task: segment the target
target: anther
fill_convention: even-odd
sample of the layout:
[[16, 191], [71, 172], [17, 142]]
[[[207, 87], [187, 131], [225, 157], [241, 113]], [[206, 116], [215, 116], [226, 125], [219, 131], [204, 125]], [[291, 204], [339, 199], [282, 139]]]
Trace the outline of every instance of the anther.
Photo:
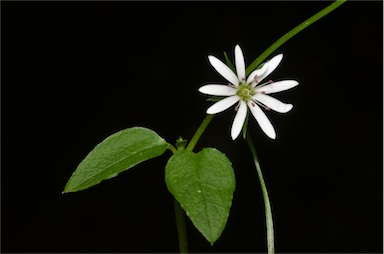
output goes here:
[[254, 80], [257, 84], [259, 81], [258, 82], [258, 77], [259, 76], [255, 75]]
[[245, 81], [245, 78], [240, 79], [243, 81]]
[[266, 92], [265, 91], [261, 91], [261, 94], [266, 94]]

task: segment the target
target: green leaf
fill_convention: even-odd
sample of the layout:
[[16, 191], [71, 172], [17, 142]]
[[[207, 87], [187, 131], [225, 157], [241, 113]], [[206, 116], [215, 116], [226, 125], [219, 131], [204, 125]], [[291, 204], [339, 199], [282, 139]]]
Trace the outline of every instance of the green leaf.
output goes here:
[[197, 154], [187, 150], [179, 151], [170, 158], [166, 166], [165, 175], [166, 184], [169, 190], [184, 210], [194, 225], [208, 241], [212, 244], [219, 238], [226, 225], [232, 202], [233, 195], [235, 188], [235, 177], [233, 169], [229, 160], [226, 155], [213, 148], [205, 148]]
[[79, 165], [65, 186], [64, 193], [70, 192], [74, 192], [86, 189], [99, 183], [104, 180], [109, 179], [116, 176], [120, 173], [146, 160], [159, 156], [164, 153], [167, 148], [167, 142], [159, 136], [152, 130], [140, 127], [134, 127], [120, 131], [108, 137], [94, 148]]

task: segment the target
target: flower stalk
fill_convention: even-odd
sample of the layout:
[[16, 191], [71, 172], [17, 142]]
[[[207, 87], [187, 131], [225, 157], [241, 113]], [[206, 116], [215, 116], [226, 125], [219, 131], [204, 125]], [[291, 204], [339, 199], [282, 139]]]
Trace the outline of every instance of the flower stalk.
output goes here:
[[265, 210], [266, 224], [267, 238], [267, 242], [268, 254], [272, 254], [275, 253], [274, 234], [273, 219], [271, 206], [267, 189], [263, 176], [259, 162], [255, 147], [252, 140], [252, 139], [248, 132], [246, 139], [252, 154], [255, 166], [257, 176], [259, 179], [260, 184], [264, 201]]
[[213, 118], [213, 115], [207, 115], [195, 133], [191, 140], [188, 144], [186, 148], [186, 150], [191, 151], [193, 151], [194, 148], [207, 127]]

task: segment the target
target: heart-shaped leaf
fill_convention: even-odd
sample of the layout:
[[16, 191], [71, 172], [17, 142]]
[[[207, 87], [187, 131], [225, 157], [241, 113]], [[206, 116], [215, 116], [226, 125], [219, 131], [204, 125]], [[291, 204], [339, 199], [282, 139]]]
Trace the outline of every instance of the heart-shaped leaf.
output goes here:
[[194, 225], [212, 245], [220, 236], [225, 227], [229, 213], [235, 188], [235, 178], [233, 169], [229, 160], [223, 153], [213, 148], [206, 148], [196, 154], [190, 151], [184, 150], [179, 151], [170, 158], [166, 166], [165, 175], [166, 184], [169, 190], [184, 210]]
[[146, 160], [159, 156], [164, 153], [167, 147], [167, 142], [153, 131], [149, 129], [140, 127], [133, 127], [116, 133], [108, 137], [94, 148], [79, 165], [65, 186], [64, 192], [73, 192], [83, 190], [99, 183], [104, 180], [109, 179], [116, 176], [120, 173]]

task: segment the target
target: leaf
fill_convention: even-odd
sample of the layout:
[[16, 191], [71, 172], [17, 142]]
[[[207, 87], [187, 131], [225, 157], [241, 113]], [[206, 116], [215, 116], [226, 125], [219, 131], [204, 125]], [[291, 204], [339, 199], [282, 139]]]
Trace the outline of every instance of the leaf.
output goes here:
[[235, 188], [235, 177], [233, 169], [229, 160], [226, 155], [213, 148], [206, 148], [196, 154], [190, 151], [184, 150], [178, 152], [171, 157], [166, 165], [165, 176], [166, 183], [169, 190], [184, 210], [194, 225], [208, 241], [212, 244], [219, 238], [226, 225], [232, 202], [233, 195]]
[[133, 127], [118, 132], [108, 137], [94, 148], [79, 165], [65, 186], [64, 193], [70, 192], [74, 192], [86, 189], [99, 183], [104, 180], [109, 179], [116, 176], [120, 173], [146, 160], [159, 156], [164, 153], [167, 147], [167, 142], [150, 129], [139, 127]]

